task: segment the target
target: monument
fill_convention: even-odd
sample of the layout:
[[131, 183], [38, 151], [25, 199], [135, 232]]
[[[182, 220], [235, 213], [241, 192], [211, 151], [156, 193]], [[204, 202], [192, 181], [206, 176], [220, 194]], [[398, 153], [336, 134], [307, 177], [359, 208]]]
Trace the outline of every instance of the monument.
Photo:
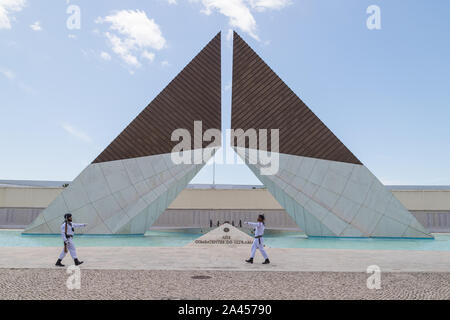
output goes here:
[[[338, 237], [433, 238], [430, 234], [399, 201], [326, 126], [250, 47], [238, 34], [234, 32], [232, 100], [232, 129], [253, 130], [279, 130], [279, 143], [255, 146], [258, 151], [276, 152], [280, 169], [273, 175], [260, 174], [261, 165], [253, 163], [249, 157], [250, 145], [239, 145], [233, 140], [231, 145], [307, 236]], [[220, 32], [136, 118], [38, 217], [24, 232], [28, 234], [40, 234], [59, 233], [62, 217], [67, 212], [72, 212], [75, 221], [89, 223], [85, 233], [92, 234], [144, 234], [197, 173], [220, 146], [219, 142], [196, 141], [191, 149], [182, 152], [213, 150], [202, 163], [174, 164], [171, 153], [176, 143], [170, 139], [176, 129], [189, 129], [192, 136], [196, 136], [194, 122], [202, 121], [202, 134], [208, 130], [221, 128], [221, 37]], [[237, 230], [227, 227], [235, 234]]]

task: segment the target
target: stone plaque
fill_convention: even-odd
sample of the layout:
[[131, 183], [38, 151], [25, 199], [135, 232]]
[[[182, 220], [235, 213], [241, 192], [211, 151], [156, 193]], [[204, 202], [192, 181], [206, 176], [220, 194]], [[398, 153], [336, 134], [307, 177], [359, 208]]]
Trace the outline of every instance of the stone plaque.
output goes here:
[[244, 232], [229, 224], [224, 224], [195, 240], [187, 246], [230, 246], [251, 245], [254, 239], [250, 236]]

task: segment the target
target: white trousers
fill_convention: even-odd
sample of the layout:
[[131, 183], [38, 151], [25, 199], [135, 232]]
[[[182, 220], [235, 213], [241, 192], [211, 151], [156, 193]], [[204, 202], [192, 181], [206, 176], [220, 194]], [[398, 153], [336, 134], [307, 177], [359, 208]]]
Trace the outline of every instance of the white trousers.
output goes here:
[[[69, 238], [67, 244], [67, 248], [71, 255], [73, 259], [77, 259], [76, 249], [74, 244], [73, 242], [73, 238]], [[63, 249], [59, 257], [60, 260], [63, 260], [66, 255], [66, 253], [63, 247]]]
[[268, 256], [264, 248], [264, 242], [263, 238], [260, 238], [256, 239], [255, 237], [251, 250], [251, 258], [254, 258], [255, 254], [257, 249], [259, 249], [264, 259], [268, 259]]

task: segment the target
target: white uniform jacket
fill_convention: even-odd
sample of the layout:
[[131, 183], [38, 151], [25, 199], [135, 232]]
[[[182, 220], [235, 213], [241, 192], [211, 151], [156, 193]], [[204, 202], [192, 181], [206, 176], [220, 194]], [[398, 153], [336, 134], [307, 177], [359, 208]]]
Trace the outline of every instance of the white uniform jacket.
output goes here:
[[264, 223], [260, 222], [252, 223], [254, 222], [244, 222], [247, 224], [251, 226], [255, 227], [255, 238], [258, 237], [262, 237], [264, 234], [265, 227]]
[[86, 224], [79, 224], [75, 223], [67, 222], [67, 234], [66, 231], [66, 222], [64, 222], [61, 226], [61, 235], [64, 242], [65, 243], [67, 244], [68, 240], [74, 236], [74, 229], [77, 228], [81, 228], [86, 226]]

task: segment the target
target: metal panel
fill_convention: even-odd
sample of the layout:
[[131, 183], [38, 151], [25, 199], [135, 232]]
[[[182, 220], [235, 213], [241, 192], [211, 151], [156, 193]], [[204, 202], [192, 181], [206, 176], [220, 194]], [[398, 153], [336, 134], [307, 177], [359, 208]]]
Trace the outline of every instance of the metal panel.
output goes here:
[[[186, 129], [191, 133], [191, 137], [194, 138], [194, 121], [203, 121], [203, 133], [207, 130], [212, 128], [221, 129], [221, 34], [219, 33], [170, 83], [134, 120], [98, 157], [93, 163], [103, 162], [148, 156], [169, 153], [178, 142], [171, 142], [171, 135], [174, 130], [179, 128]], [[211, 142], [203, 142], [204, 148]]]
[[0, 208], [0, 229], [22, 229], [29, 225], [44, 209], [42, 208]]
[[[252, 128], [257, 129], [280, 129], [279, 152], [288, 154], [358, 164], [362, 164], [307, 106], [303, 102], [268, 66], [235, 31], [234, 38], [232, 118], [232, 128], [247, 130]], [[271, 150], [270, 138], [266, 149]], [[237, 142], [232, 140], [232, 145], [236, 146]], [[248, 140], [245, 147], [249, 147]]]
[[228, 222], [238, 227], [241, 222], [242, 224], [246, 221], [256, 221], [259, 214], [265, 214], [266, 218], [266, 226], [268, 229], [289, 230], [299, 230], [298, 226], [284, 210], [201, 210], [179, 209], [169, 209], [164, 212], [153, 225], [152, 228], [209, 228], [211, 220], [214, 227], [218, 223], [223, 224], [224, 222]]
[[434, 211], [436, 212], [428, 211], [412, 211], [413, 214], [420, 223], [431, 232], [436, 233], [446, 233], [450, 232], [450, 212], [440, 211]]

